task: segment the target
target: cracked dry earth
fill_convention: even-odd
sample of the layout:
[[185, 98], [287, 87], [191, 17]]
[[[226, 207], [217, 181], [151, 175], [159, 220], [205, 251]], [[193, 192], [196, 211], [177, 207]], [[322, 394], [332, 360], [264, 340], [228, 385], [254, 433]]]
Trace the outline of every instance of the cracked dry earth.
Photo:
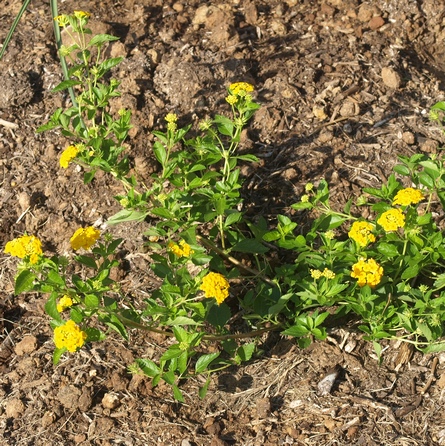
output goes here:
[[[259, 156], [259, 164], [243, 166], [245, 207], [249, 215], [261, 214], [271, 220], [300, 198], [306, 182], [326, 178], [331, 187], [334, 202], [340, 206], [366, 186], [376, 186], [387, 178], [399, 154], [432, 153], [444, 145], [443, 135], [428, 119], [429, 106], [444, 98], [445, 7], [442, 0], [324, 0], [195, 1], [127, 0], [63, 1], [58, 6], [63, 14], [78, 9], [91, 11], [95, 32], [108, 32], [121, 37], [110, 49], [110, 54], [126, 56], [112, 74], [122, 82], [122, 96], [112, 106], [132, 108], [134, 125], [128, 142], [135, 171], [147, 178], [158, 169], [151, 154], [152, 130], [161, 128], [166, 112], [176, 111], [183, 125], [225, 111], [225, 88], [230, 82], [243, 80], [254, 84], [261, 107], [243, 137], [242, 150]], [[383, 363], [378, 365], [371, 346], [351, 327], [331, 328], [328, 339], [301, 351], [292, 340], [270, 335], [261, 340], [263, 354], [248, 364], [214, 376], [207, 398], [197, 399], [198, 380], [184, 384], [185, 404], [176, 403], [166, 385], [153, 388], [145, 377], [128, 375], [126, 367], [136, 357], [158, 358], [167, 342], [163, 337], [132, 334], [128, 344], [113, 336], [103, 343], [91, 345], [75, 355], [65, 355], [58, 366], [52, 366], [52, 337], [43, 308], [45, 295], [12, 295], [16, 261], [0, 254], [0, 445], [127, 445], [349, 445], [420, 446], [445, 444], [445, 354], [422, 355], [395, 343], [387, 343]], [[120, 189], [109, 177], [100, 174], [90, 185], [83, 185], [81, 168], [58, 169], [58, 155], [67, 143], [58, 132], [35, 134], [35, 130], [58, 107], [67, 104], [67, 98], [50, 90], [62, 79], [52, 35], [48, 1], [33, 0], [0, 64], [0, 245], [26, 232], [38, 234], [48, 255], [68, 252], [68, 238], [79, 225], [102, 224], [119, 209], [112, 198]], [[147, 223], [112, 227], [114, 234], [126, 238], [122, 253], [128, 267], [118, 273], [123, 286], [132, 297], [142, 300], [152, 285], [145, 272], [149, 267], [141, 235]], [[0, 15], [0, 36], [2, 41], [21, 5], [15, 0], [3, 0]], [[318, 382], [334, 372], [335, 385], [328, 394], [320, 394]], [[304, 230], [305, 220], [298, 214], [292, 216]]]

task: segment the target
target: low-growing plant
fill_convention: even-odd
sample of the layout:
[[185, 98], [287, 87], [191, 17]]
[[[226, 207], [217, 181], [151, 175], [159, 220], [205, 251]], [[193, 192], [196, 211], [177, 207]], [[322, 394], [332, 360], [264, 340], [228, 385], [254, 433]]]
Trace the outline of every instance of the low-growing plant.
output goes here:
[[[434, 213], [445, 209], [445, 171], [443, 155], [401, 157], [388, 181], [377, 188], [365, 188], [356, 201], [349, 201], [341, 211], [331, 208], [328, 184], [324, 179], [305, 185], [306, 192], [292, 208], [306, 213], [313, 223], [304, 234], [288, 215], [279, 215], [275, 223], [260, 217], [253, 221], [246, 217], [241, 193], [243, 182], [238, 163], [256, 161], [255, 155], [240, 153], [241, 133], [259, 106], [253, 99], [254, 87], [244, 81], [230, 84], [226, 98], [231, 114], [201, 121], [194, 137], [189, 137], [192, 125], [179, 128], [176, 113], [166, 113], [166, 131], [155, 131], [154, 155], [159, 164], [159, 173], [152, 175], [148, 186], [131, 174], [124, 144], [130, 130], [131, 110], [121, 110], [113, 117], [108, 104], [118, 93], [119, 82], [106, 76], [121, 59], [103, 59], [103, 46], [116, 39], [106, 34], [86, 39], [89, 14], [80, 11], [55, 18], [58, 24], [72, 34], [72, 45], [60, 49], [70, 63], [69, 78], [55, 88], [56, 93], [72, 87], [76, 102], [68, 109], [58, 109], [40, 131], [60, 128], [70, 142], [60, 156], [60, 166], [67, 169], [73, 161], [85, 168], [84, 181], [91, 182], [97, 169], [112, 174], [122, 185], [122, 193], [115, 197], [123, 209], [109, 220], [110, 225], [136, 220], [150, 222], [145, 233], [151, 258], [151, 274], [158, 276], [160, 285], [139, 305], [127, 297], [110, 271], [119, 265], [115, 255], [122, 241], [91, 227], [77, 229], [70, 240], [73, 251], [82, 252], [71, 257], [45, 256], [38, 236], [26, 235], [7, 243], [4, 251], [23, 260], [19, 263], [15, 294], [32, 290], [49, 295], [45, 307], [54, 330], [54, 364], [67, 352], [75, 352], [88, 342], [102, 341], [112, 329], [128, 340], [130, 329], [159, 333], [173, 339], [157, 361], [143, 357], [128, 367], [131, 372], [142, 371], [157, 385], [161, 379], [171, 385], [176, 399], [183, 400], [179, 381], [198, 374], [208, 375], [199, 395], [206, 395], [212, 372], [253, 359], [261, 335], [273, 330], [295, 338], [302, 348], [327, 336], [327, 321], [332, 326], [348, 317], [381, 354], [381, 340], [400, 339], [425, 352], [444, 350], [445, 290], [445, 251], [443, 233]], [[288, 261], [277, 265], [270, 253], [272, 248]]]

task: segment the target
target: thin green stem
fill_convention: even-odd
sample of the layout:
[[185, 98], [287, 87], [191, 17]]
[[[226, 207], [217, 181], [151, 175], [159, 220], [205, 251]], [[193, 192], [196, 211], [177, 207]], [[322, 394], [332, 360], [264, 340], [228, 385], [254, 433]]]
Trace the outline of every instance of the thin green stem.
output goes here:
[[[62, 41], [61, 37], [60, 28], [56, 20], [54, 20], [58, 15], [58, 0], [50, 0], [50, 4], [54, 33], [56, 43], [60, 59], [61, 66], [63, 74], [65, 80], [69, 80], [68, 69], [65, 57], [61, 53]], [[68, 90], [73, 106], [77, 107], [77, 103], [73, 88], [69, 86]]]
[[[251, 331], [246, 333], [242, 333], [221, 335], [204, 335], [201, 340], [212, 341], [220, 341], [234, 339], [243, 339], [255, 337], [263, 334], [267, 332], [278, 330], [281, 326], [281, 324], [277, 324], [271, 326]], [[143, 331], [151, 332], [163, 335], [169, 337], [174, 337], [174, 333], [169, 331], [160, 330], [128, 319], [121, 315], [118, 315], [119, 320], [126, 326], [142, 330]]]

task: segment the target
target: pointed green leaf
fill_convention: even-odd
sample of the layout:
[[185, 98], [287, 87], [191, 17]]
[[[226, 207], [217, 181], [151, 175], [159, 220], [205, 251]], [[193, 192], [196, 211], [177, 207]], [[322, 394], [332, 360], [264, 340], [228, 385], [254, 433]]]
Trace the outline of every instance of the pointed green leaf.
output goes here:
[[34, 282], [36, 278], [35, 274], [28, 270], [24, 270], [16, 277], [15, 284], [15, 289], [14, 291], [15, 295], [21, 294], [21, 293], [29, 291], [33, 289]]
[[195, 373], [201, 373], [205, 371], [208, 367], [210, 363], [220, 356], [220, 352], [214, 352], [216, 353], [207, 354], [200, 356], [195, 365]]

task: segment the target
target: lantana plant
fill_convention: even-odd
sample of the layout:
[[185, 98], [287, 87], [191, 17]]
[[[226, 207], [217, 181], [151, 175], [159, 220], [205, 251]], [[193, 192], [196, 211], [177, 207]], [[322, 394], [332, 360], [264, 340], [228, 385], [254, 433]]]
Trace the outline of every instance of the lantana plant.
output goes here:
[[[260, 216], [253, 221], [247, 219], [241, 193], [243, 181], [238, 163], [256, 161], [256, 156], [240, 152], [241, 133], [259, 106], [254, 99], [254, 86], [243, 81], [228, 85], [226, 100], [231, 112], [200, 122], [194, 137], [188, 137], [192, 124], [179, 128], [177, 115], [171, 111], [165, 114], [166, 129], [153, 132], [157, 139], [152, 148], [160, 170], [152, 176], [149, 187], [130, 174], [126, 145], [132, 112], [122, 109], [113, 117], [109, 110], [109, 100], [118, 94], [119, 82], [105, 77], [121, 59], [101, 59], [103, 46], [116, 38], [104, 34], [87, 39], [89, 14], [78, 10], [74, 14], [57, 16], [56, 23], [72, 35], [73, 45], [61, 49], [71, 64], [70, 77], [55, 88], [56, 92], [70, 88], [75, 93], [75, 103], [67, 109], [58, 109], [40, 131], [60, 128], [69, 141], [59, 160], [64, 170], [77, 162], [84, 170], [84, 182], [91, 182], [97, 169], [109, 173], [122, 185], [122, 193], [114, 197], [123, 208], [107, 222], [111, 225], [135, 220], [147, 223], [145, 234], [151, 254], [151, 272], [159, 278], [159, 286], [139, 304], [128, 298], [110, 271], [118, 266], [115, 254], [123, 241], [93, 227], [73, 228], [71, 243], [74, 255], [48, 257], [37, 235], [25, 235], [6, 244], [4, 252], [20, 258], [15, 293], [34, 290], [49, 295], [45, 307], [54, 330], [54, 364], [66, 353], [74, 353], [87, 343], [104, 340], [112, 329], [128, 340], [129, 329], [162, 334], [173, 340], [158, 359], [139, 358], [129, 368], [130, 372], [143, 371], [156, 386], [161, 379], [171, 385], [176, 399], [183, 401], [180, 381], [203, 372], [208, 377], [199, 394], [206, 395], [211, 373], [253, 358], [260, 335], [273, 330], [295, 338], [302, 348], [327, 336], [326, 320], [331, 326], [347, 317], [381, 353], [381, 340], [400, 339], [424, 351], [444, 350], [445, 292], [445, 250], [442, 229], [433, 212], [445, 208], [445, 172], [443, 156], [403, 156], [386, 183], [374, 188], [365, 188], [357, 201], [349, 201], [341, 211], [331, 207], [328, 184], [324, 179], [306, 185], [302, 199], [291, 207], [311, 217], [312, 225], [304, 234], [288, 215], [279, 215], [275, 223]], [[288, 261], [277, 265], [270, 256], [271, 248]]]

